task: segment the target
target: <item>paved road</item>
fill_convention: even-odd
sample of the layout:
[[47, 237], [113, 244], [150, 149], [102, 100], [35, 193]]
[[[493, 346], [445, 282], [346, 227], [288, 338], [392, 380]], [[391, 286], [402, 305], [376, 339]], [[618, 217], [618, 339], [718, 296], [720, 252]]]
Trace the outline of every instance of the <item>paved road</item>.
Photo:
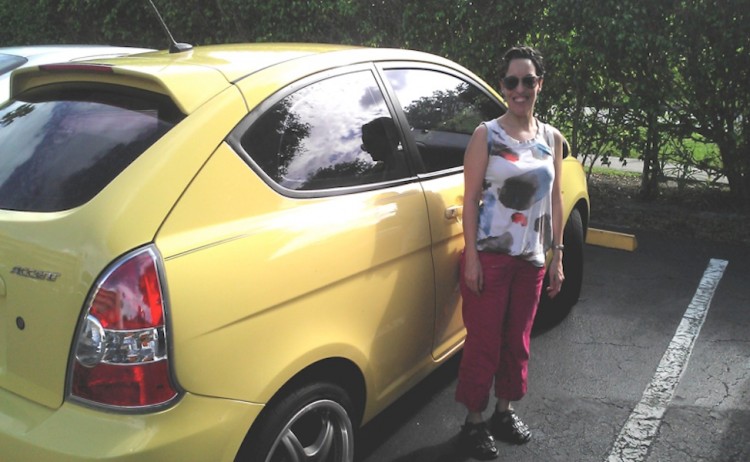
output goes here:
[[[668, 164], [664, 166], [664, 176], [671, 178], [682, 178], [700, 181], [707, 181], [709, 178], [705, 172], [694, 168], [687, 168], [679, 166], [675, 164]], [[638, 159], [628, 159], [624, 162], [620, 161], [619, 158], [610, 158], [610, 165], [603, 165], [599, 157], [594, 164], [598, 167], [603, 167], [635, 173], [642, 174], [644, 162]], [[727, 183], [726, 177], [723, 177], [718, 180], [719, 183]]]
[[[750, 249], [688, 240], [675, 240], [663, 235], [639, 233], [639, 248], [633, 252], [586, 246], [586, 272], [582, 300], [562, 323], [549, 329], [536, 331], [532, 340], [529, 393], [516, 407], [535, 433], [532, 442], [521, 447], [500, 444], [501, 460], [582, 462], [615, 460], [659, 462], [708, 461], [750, 461], [750, 346], [750, 291], [746, 282], [750, 269]], [[464, 412], [453, 400], [457, 360], [453, 360], [362, 430], [358, 438], [357, 462], [458, 462], [468, 460], [456, 451], [456, 437]], [[628, 425], [635, 408], [644, 404], [644, 392], [651, 387], [666, 389], [664, 359], [671, 364], [684, 343], [687, 333], [681, 329], [688, 307], [693, 306], [701, 283], [712, 261], [728, 261], [712, 297], [706, 304], [705, 319], [684, 362], [685, 368], [675, 376], [675, 387], [668, 396], [662, 414], [651, 417], [657, 428], [651, 437], [639, 436], [646, 452], [623, 458], [615, 448], [618, 437]]]

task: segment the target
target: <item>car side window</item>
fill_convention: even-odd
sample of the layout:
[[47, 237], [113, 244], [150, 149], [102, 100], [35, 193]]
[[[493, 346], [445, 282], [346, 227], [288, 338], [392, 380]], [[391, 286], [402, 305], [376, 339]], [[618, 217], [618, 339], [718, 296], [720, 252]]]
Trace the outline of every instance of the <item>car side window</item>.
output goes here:
[[406, 117], [423, 163], [427, 172], [435, 172], [462, 166], [464, 151], [474, 130], [480, 123], [500, 116], [505, 111], [500, 103], [489, 96], [474, 84], [443, 72], [425, 69], [387, 69], [385, 74], [398, 98]]
[[283, 98], [262, 114], [241, 138], [241, 146], [272, 181], [290, 190], [318, 190], [370, 184], [402, 178], [408, 174], [402, 152], [400, 136], [382, 94], [371, 71], [361, 71], [329, 78], [309, 85]]

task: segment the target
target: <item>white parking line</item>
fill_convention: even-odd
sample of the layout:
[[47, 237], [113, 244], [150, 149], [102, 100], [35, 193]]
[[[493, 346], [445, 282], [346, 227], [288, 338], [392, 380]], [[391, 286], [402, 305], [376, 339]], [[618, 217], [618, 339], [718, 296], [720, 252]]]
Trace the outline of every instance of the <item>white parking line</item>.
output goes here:
[[674, 394], [676, 388], [685, 370], [695, 343], [707, 314], [712, 297], [728, 263], [726, 260], [711, 259], [695, 294], [681, 321], [676, 333], [663, 357], [651, 382], [644, 392], [641, 400], [632, 412], [616, 440], [607, 460], [609, 462], [638, 462], [644, 460], [660, 426], [665, 412]]

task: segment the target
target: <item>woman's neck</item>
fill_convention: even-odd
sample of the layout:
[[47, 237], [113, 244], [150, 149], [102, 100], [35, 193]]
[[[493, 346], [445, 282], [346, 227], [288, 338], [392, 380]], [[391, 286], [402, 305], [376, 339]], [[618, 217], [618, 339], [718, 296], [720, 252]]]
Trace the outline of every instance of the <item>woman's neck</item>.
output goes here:
[[499, 122], [506, 133], [513, 138], [520, 141], [524, 141], [532, 139], [536, 136], [538, 129], [538, 124], [535, 117], [531, 116], [525, 117], [519, 117], [507, 112], [498, 118]]

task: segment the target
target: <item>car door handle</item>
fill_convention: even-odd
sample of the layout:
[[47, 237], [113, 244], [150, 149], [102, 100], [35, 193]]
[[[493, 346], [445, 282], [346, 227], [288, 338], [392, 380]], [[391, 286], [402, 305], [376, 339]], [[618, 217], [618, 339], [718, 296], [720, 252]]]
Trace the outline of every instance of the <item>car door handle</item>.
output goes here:
[[449, 220], [455, 219], [458, 223], [462, 223], [462, 218], [463, 206], [459, 205], [454, 205], [456, 206], [451, 206], [445, 209], [445, 218]]

